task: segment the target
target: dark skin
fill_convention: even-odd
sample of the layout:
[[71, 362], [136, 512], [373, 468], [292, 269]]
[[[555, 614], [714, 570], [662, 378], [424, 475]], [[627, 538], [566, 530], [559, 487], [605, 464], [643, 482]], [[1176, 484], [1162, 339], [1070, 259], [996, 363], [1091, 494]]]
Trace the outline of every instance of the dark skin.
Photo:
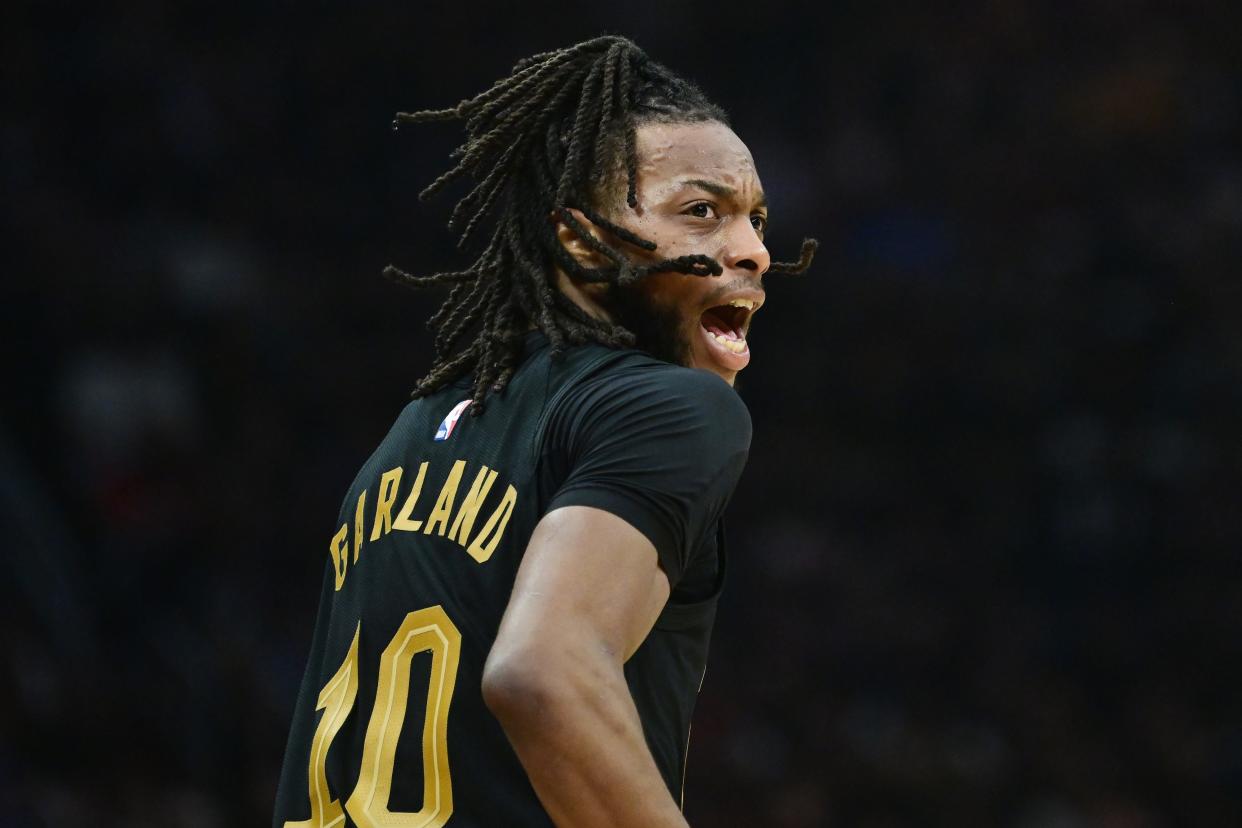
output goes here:
[[[650, 274], [629, 290], [574, 280], [558, 269], [558, 287], [594, 315], [624, 324], [638, 335], [640, 347], [667, 361], [714, 372], [731, 385], [749, 360], [749, 348], [739, 356], [703, 334], [702, 313], [708, 309], [736, 298], [754, 305], [740, 322], [740, 333], [745, 334], [764, 297], [762, 277], [772, 262], [763, 240], [767, 224], [767, 203], [749, 150], [728, 126], [711, 121], [687, 124], [648, 123], [635, 130], [638, 153], [637, 207], [632, 209], [623, 203], [613, 204], [606, 217], [658, 245], [650, 252], [625, 244], [574, 211], [581, 224], [618, 249], [629, 251], [635, 263], [644, 264], [694, 253], [710, 255], [725, 268], [720, 276], [698, 277], [672, 272]], [[558, 238], [586, 266], [599, 267], [610, 264], [580, 240], [564, 223], [558, 223]]]
[[[648, 636], [670, 593], [670, 584], [647, 537], [616, 515], [592, 507], [570, 506], [549, 512], [537, 526], [520, 565], [509, 604], [487, 662], [483, 682], [484, 699], [506, 731], [544, 807], [558, 826], [686, 826], [678, 804], [671, 797], [646, 744], [639, 717], [624, 676], [624, 664]], [[711, 371], [731, 385], [748, 358], [718, 343], [703, 326], [706, 310], [732, 299], [759, 306], [763, 300], [762, 276], [771, 263], [762, 239], [767, 211], [751, 154], [731, 130], [715, 121], [690, 124], [647, 124], [637, 128], [638, 170], [636, 211], [618, 204], [609, 218], [658, 244], [652, 254], [629, 247], [638, 263], [700, 252], [714, 257], [725, 269], [716, 278], [670, 273], [650, 274], [619, 299], [607, 285], [576, 282], [558, 270], [558, 284], [564, 293], [591, 314], [625, 324], [639, 336], [639, 345], [672, 362]], [[562, 223], [557, 234], [569, 252], [591, 268], [608, 264]], [[749, 328], [750, 313], [738, 316], [741, 334]], [[594, 232], [605, 233], [578, 214], [579, 220]]]

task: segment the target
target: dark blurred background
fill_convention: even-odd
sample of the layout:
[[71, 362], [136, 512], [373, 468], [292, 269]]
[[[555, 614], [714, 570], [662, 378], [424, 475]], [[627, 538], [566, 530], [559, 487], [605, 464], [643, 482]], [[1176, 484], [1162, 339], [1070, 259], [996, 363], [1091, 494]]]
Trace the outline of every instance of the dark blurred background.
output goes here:
[[697, 826], [1005, 826], [1045, 828], [1242, 825], [1242, 509], [1242, 15], [1236, 2], [880, 2], [541, 6], [491, 3], [127, 3], [96, 9], [54, 3], [8, 5], [2, 30], [3, 329], [0, 491], [5, 570], [0, 580], [0, 825], [224, 827], [267, 823], [340, 496], [430, 363], [424, 323], [440, 296], [409, 293], [379, 277], [389, 261], [420, 273], [460, 264], [444, 226], [451, 198], [420, 206], [414, 195], [444, 169], [459, 136], [452, 124], [389, 131], [394, 110], [447, 106], [483, 89], [521, 57], [606, 32], [624, 33], [724, 104], [754, 154], [773, 204], [772, 252], [790, 259], [804, 233], [824, 242], [809, 276], [770, 279], [768, 305], [752, 333], [757, 358], [738, 384], [755, 420], [750, 464], [729, 513], [735, 560], [693, 729], [685, 811]]

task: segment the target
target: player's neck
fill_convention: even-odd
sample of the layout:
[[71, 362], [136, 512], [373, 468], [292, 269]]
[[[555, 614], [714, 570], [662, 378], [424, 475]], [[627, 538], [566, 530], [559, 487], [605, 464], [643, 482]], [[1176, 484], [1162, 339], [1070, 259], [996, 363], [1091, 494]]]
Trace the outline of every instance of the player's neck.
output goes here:
[[609, 289], [606, 283], [594, 283], [574, 280], [560, 268], [556, 268], [556, 286], [564, 295], [593, 318], [608, 322], [614, 322], [605, 308], [597, 301], [596, 296]]

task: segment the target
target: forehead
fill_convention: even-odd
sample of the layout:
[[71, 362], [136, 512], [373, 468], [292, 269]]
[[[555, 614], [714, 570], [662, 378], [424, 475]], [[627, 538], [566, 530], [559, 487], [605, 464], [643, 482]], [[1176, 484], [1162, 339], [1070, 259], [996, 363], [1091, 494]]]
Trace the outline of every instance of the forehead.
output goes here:
[[635, 130], [639, 183], [644, 189], [671, 186], [684, 178], [713, 180], [742, 192], [761, 190], [758, 175], [749, 149], [730, 128], [716, 121], [686, 124], [645, 123]]

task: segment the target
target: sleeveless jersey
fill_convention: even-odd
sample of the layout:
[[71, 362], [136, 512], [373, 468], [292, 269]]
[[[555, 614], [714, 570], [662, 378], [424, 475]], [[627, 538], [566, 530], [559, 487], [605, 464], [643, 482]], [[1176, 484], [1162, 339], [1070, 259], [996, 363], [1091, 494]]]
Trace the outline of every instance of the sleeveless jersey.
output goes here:
[[716, 375], [659, 361], [637, 351], [590, 345], [571, 347], [556, 361], [542, 333], [526, 334], [524, 359], [503, 393], [491, 397], [481, 417], [468, 414], [468, 378], [408, 404], [349, 488], [331, 536], [310, 656], [298, 697], [277, 793], [274, 827], [409, 825], [466, 828], [551, 825], [515, 753], [481, 697], [481, 678], [527, 544], [540, 517], [561, 505], [592, 505], [619, 515], [652, 541], [673, 590], [651, 633], [623, 668], [650, 748], [670, 792], [680, 801], [691, 714], [703, 678], [710, 634], [726, 568], [722, 514], [745, 463], [751, 435], [750, 417], [735, 391]]

